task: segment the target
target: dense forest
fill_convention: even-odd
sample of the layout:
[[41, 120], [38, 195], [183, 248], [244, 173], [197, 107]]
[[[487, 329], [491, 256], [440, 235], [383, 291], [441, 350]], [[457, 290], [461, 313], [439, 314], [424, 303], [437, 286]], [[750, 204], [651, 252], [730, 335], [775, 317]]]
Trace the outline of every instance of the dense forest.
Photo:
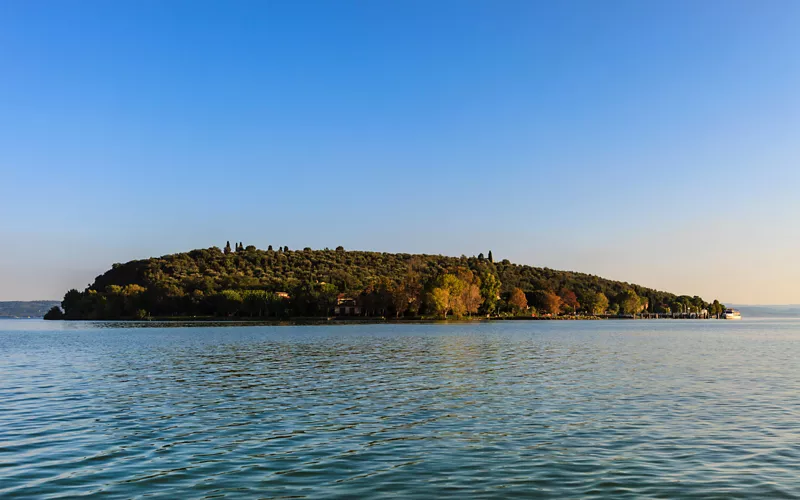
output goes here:
[[[539, 315], [582, 314], [587, 315], [686, 312], [708, 308], [712, 315], [721, 312], [722, 305], [715, 301], [711, 305], [699, 297], [681, 296], [586, 274], [513, 264], [507, 260], [495, 261], [491, 252], [472, 257], [348, 251], [340, 247], [333, 250], [290, 250], [286, 247], [259, 249], [239, 243], [232, 248], [228, 242], [224, 249], [215, 247], [114, 265], [84, 291], [69, 290], [62, 301], [62, 310], [54, 306], [47, 319], [139, 319], [153, 317], [253, 317], [272, 318], [325, 317], [340, 314], [387, 317], [458, 317], [474, 315]], [[337, 307], [343, 304], [356, 307]]]

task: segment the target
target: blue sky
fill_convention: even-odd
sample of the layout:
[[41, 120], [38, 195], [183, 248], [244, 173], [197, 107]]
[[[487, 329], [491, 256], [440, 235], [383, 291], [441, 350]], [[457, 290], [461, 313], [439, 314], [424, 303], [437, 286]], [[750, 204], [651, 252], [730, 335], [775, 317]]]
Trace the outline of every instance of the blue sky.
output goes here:
[[83, 287], [114, 262], [239, 241], [265, 248], [267, 244], [472, 255], [492, 249], [496, 257], [529, 264], [587, 272], [673, 291], [742, 303], [800, 303], [799, 227], [800, 131], [800, 3], [790, 1], [622, 2], [439, 1], [353, 2], [50, 1], [10, 0], [0, 6], [0, 300], [59, 298], [68, 287]]

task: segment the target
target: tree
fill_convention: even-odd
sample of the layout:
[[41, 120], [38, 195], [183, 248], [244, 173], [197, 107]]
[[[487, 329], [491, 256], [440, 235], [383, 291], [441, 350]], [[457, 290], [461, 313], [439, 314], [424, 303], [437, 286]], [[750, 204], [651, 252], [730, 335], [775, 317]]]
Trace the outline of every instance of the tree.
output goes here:
[[392, 301], [392, 305], [394, 309], [396, 318], [403, 316], [408, 309], [411, 301], [405, 285], [401, 283], [391, 290]]
[[483, 305], [484, 309], [487, 314], [493, 314], [496, 312], [497, 304], [501, 287], [501, 283], [495, 275], [491, 273], [485, 273], [481, 282], [480, 294], [483, 300]]
[[430, 300], [437, 313], [445, 318], [446, 318], [451, 306], [450, 305], [450, 294], [448, 290], [437, 286], [436, 288], [432, 289], [430, 295]]
[[543, 298], [545, 310], [551, 315], [555, 316], [561, 313], [562, 300], [560, 296], [551, 291], [545, 291]]
[[587, 307], [589, 312], [594, 315], [601, 315], [605, 313], [609, 306], [609, 302], [607, 296], [601, 292], [596, 292], [589, 295], [591, 302]]
[[242, 297], [242, 308], [250, 317], [260, 317], [266, 315], [270, 306], [270, 298], [268, 292], [261, 290], [246, 290], [241, 293]]
[[448, 291], [449, 301], [449, 310], [456, 316], [463, 316], [466, 311], [465, 305], [463, 301], [463, 292], [467, 285], [464, 281], [460, 279], [454, 274], [448, 273], [443, 276], [440, 281], [440, 286]]
[[241, 294], [235, 290], [224, 290], [215, 296], [216, 310], [219, 314], [227, 316], [232, 316], [239, 312], [242, 306], [243, 300]]
[[224, 249], [224, 254], [230, 254], [232, 250], [231, 249], [230, 243], [228, 240]]
[[409, 264], [407, 273], [402, 282], [404, 292], [408, 299], [408, 311], [413, 315], [418, 314], [421, 308], [423, 284], [422, 284], [420, 274], [413, 264]]
[[480, 306], [483, 302], [479, 286], [474, 283], [467, 285], [464, 291], [462, 297], [466, 311], [468, 315], [474, 314], [478, 312]]
[[472, 271], [467, 268], [461, 268], [457, 270], [457, 278], [462, 282], [459, 287], [461, 291], [460, 297], [460, 301], [463, 306], [463, 311], [468, 315], [477, 313], [479, 308], [483, 301], [480, 293], [481, 279], [475, 275]]
[[268, 247], [267, 251], [271, 252], [273, 251], [273, 247], [272, 245], [268, 245]]
[[518, 288], [514, 288], [509, 298], [509, 304], [515, 314], [518, 314], [522, 311], [528, 309], [528, 304], [527, 299], [522, 289]]
[[642, 304], [639, 296], [631, 289], [627, 289], [621, 293], [617, 300], [624, 315], [632, 315], [634, 316], [642, 310]]
[[716, 299], [710, 304], [709, 308], [709, 314], [714, 316], [718, 319], [723, 314], [725, 310], [725, 306]]
[[563, 287], [559, 295], [561, 297], [563, 305], [568, 311], [573, 313], [577, 311], [580, 306], [576, 294], [572, 291]]
[[44, 315], [43, 319], [48, 320], [60, 320], [64, 318], [64, 315], [60, 307], [54, 306]]
[[344, 247], [342, 246], [337, 246], [336, 248], [336, 252], [344, 252]]
[[478, 257], [477, 257], [479, 261], [484, 261], [485, 259], [485, 258], [483, 253], [479, 253]]
[[494, 262], [493, 257], [491, 249], [488, 253], [488, 260], [491, 264], [492, 263]]

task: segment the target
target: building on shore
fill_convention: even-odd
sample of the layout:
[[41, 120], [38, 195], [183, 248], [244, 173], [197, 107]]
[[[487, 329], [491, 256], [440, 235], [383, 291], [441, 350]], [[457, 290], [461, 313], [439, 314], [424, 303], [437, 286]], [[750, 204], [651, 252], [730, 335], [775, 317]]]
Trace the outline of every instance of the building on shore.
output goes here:
[[337, 299], [337, 303], [333, 310], [334, 316], [357, 316], [361, 315], [361, 308], [356, 299], [340, 294]]

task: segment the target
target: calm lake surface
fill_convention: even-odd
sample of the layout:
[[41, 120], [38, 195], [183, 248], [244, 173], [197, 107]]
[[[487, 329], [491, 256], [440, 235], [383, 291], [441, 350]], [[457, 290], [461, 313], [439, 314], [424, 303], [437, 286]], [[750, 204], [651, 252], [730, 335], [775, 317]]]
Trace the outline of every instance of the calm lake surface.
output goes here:
[[133, 327], [130, 323], [70, 323], [23, 320], [0, 320], [0, 497], [57, 498], [96, 493], [105, 498], [358, 498], [369, 497], [554, 498], [577, 497], [632, 498], [800, 498], [800, 320], [744, 320], [740, 322], [698, 321], [497, 322], [493, 323], [282, 327], [258, 326]]

